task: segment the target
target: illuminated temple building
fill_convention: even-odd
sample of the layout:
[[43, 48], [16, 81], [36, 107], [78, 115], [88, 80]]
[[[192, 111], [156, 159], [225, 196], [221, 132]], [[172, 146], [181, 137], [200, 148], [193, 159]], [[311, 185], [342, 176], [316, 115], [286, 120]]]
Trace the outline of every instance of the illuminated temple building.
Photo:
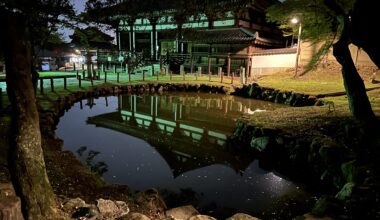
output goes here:
[[[180, 22], [176, 17], [175, 1], [159, 1], [152, 7], [148, 9], [131, 8], [129, 14], [126, 9], [142, 2], [137, 0], [125, 0], [109, 9], [112, 10], [118, 8], [122, 12], [124, 6], [124, 14], [115, 15], [117, 22], [117, 44], [120, 51], [141, 53], [145, 60], [170, 64], [172, 70], [178, 70], [180, 65], [184, 65], [188, 72], [192, 72], [201, 67], [204, 73], [216, 71], [217, 67], [222, 67], [225, 74], [242, 67], [250, 71], [252, 64], [252, 55], [266, 49], [285, 48], [285, 42], [280, 30], [273, 24], [266, 22], [265, 11], [269, 6], [279, 2], [275, 0], [253, 0], [239, 6], [235, 1], [207, 1], [210, 8], [215, 8], [215, 13], [207, 13], [201, 12], [196, 15], [188, 16]], [[222, 7], [225, 10], [217, 10]], [[226, 10], [230, 8], [234, 10]]]

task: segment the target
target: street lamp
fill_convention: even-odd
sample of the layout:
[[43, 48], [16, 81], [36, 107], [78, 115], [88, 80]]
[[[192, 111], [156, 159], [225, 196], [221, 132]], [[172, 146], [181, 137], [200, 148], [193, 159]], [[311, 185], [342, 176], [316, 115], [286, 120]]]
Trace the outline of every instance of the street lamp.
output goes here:
[[296, 54], [295, 71], [294, 75], [295, 79], [298, 75], [298, 64], [300, 52], [301, 41], [301, 37], [302, 25], [300, 20], [296, 17], [295, 17], [291, 19], [291, 23], [295, 24], [299, 23], [298, 38]]

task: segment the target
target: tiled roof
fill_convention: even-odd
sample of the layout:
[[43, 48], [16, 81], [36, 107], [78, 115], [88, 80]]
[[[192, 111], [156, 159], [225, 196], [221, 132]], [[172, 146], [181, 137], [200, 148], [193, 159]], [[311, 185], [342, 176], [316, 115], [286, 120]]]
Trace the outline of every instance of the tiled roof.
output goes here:
[[191, 41], [199, 43], [213, 44], [224, 43], [246, 43], [254, 41], [256, 37], [257, 33], [244, 28], [230, 28], [228, 29], [212, 29], [202, 30], [196, 31], [190, 35], [187, 36], [182, 40], [187, 41]]

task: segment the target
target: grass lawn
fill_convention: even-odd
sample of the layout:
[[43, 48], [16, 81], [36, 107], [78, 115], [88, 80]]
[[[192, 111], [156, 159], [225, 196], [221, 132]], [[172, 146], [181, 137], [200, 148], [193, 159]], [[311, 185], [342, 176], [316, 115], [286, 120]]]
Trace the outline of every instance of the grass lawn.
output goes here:
[[76, 73], [77, 72], [69, 71], [39, 71], [39, 76], [42, 77], [49, 77], [60, 76], [71, 75], [75, 75]]
[[[286, 72], [273, 75], [264, 76], [258, 79], [256, 82], [262, 86], [270, 87], [282, 90], [293, 91], [309, 94], [315, 95], [322, 94], [327, 94], [345, 91], [342, 76], [340, 72], [336, 72], [324, 71], [319, 70], [317, 71], [313, 71], [306, 74], [297, 78], [293, 78], [293, 72]], [[371, 88], [380, 87], [380, 84], [373, 84], [369, 82], [369, 74], [362, 74], [362, 77], [365, 84], [366, 88]]]

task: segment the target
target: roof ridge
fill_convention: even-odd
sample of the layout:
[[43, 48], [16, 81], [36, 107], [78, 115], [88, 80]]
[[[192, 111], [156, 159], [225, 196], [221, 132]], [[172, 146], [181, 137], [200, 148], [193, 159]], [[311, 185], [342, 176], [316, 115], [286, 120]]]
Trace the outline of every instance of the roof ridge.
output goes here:
[[240, 30], [246, 34], [252, 37], [258, 37], [258, 33], [259, 32], [255, 31], [254, 32], [246, 28], [242, 27], [240, 27]]

